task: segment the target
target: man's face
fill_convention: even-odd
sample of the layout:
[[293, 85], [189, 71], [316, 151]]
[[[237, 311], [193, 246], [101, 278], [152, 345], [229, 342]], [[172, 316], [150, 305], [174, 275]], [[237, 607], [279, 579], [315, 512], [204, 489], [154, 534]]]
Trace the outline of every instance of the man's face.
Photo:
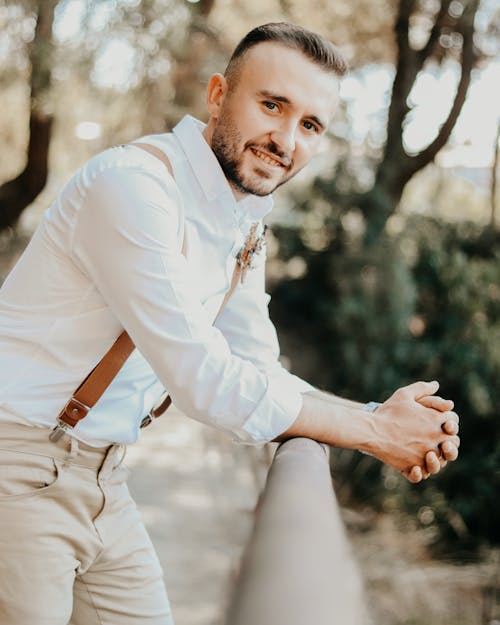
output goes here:
[[332, 117], [338, 98], [338, 80], [334, 74], [326, 71], [299, 52], [276, 43], [265, 42], [250, 49], [243, 58], [238, 77], [234, 86], [230, 82], [215, 114], [211, 110], [212, 135], [207, 138], [238, 200], [246, 194], [266, 195], [291, 178], [308, 162], [318, 149], [320, 140]]

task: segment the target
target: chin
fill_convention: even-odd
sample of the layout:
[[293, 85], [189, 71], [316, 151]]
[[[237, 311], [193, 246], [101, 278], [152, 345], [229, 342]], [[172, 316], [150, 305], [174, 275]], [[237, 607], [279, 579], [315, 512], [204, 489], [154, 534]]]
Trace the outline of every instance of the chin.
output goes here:
[[245, 186], [249, 189], [253, 189], [252, 193], [259, 196], [263, 196], [271, 194], [274, 190], [286, 181], [282, 176], [271, 177], [267, 174], [258, 171], [251, 176], [247, 177], [244, 181]]
[[250, 176], [243, 176], [240, 175], [228, 177], [229, 184], [239, 193], [247, 195], [255, 195], [261, 197], [268, 195], [276, 188], [276, 184], [269, 180], [260, 180], [260, 176], [256, 175]]
[[246, 187], [251, 194], [263, 197], [270, 194], [279, 186], [280, 182], [269, 181], [262, 183], [256, 182], [254, 178]]

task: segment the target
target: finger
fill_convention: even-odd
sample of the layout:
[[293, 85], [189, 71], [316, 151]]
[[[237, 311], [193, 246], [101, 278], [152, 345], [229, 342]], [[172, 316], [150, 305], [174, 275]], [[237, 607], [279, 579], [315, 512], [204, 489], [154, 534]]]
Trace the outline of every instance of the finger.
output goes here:
[[436, 454], [439, 460], [441, 468], [442, 469], [446, 466], [448, 462], [446, 458], [445, 458], [440, 446], [438, 444], [439, 452]]
[[428, 396], [424, 396], [417, 400], [422, 405], [428, 408], [432, 408], [441, 412], [447, 412], [452, 410], [454, 406], [453, 400], [444, 399], [441, 397], [433, 395]]
[[438, 473], [441, 468], [441, 464], [439, 459], [437, 455], [434, 451], [428, 451], [425, 456], [425, 464], [426, 468], [429, 473], [434, 475]]
[[411, 481], [417, 482], [419, 481], [428, 479], [430, 477], [430, 473], [423, 467], [419, 465], [415, 465], [409, 470], [403, 472], [407, 478]]
[[[441, 425], [448, 421], [455, 422], [458, 426], [459, 422], [459, 416], [454, 411], [450, 411], [442, 412], [432, 408], [432, 417]], [[421, 405], [423, 405], [419, 402], [416, 402]]]
[[458, 448], [450, 441], [444, 441], [440, 446], [441, 451], [443, 456], [445, 460], [449, 461], [453, 461], [457, 459], [458, 455]]
[[424, 397], [434, 395], [439, 388], [439, 384], [437, 381], [427, 382], [420, 381], [409, 385], [400, 390], [402, 390], [416, 400], [418, 400]]
[[409, 471], [405, 473], [406, 478], [412, 483], [416, 483], [420, 482], [423, 478], [423, 475], [421, 467], [417, 466], [413, 466]]
[[458, 423], [459, 423], [459, 417], [457, 413], [453, 411], [447, 411], [441, 414], [442, 419], [447, 421], [450, 420], [454, 421]]
[[457, 422], [456, 421], [452, 421], [451, 420], [445, 422], [441, 424], [441, 428], [443, 432], [450, 435], [454, 435], [458, 434], [459, 430], [459, 426]]

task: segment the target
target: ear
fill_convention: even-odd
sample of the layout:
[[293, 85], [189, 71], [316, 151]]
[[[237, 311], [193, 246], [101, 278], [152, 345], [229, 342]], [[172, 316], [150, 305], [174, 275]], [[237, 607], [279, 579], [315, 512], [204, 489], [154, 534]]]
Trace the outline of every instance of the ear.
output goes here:
[[221, 73], [216, 73], [211, 76], [209, 80], [206, 95], [206, 101], [207, 107], [210, 117], [215, 119], [219, 116], [222, 105], [228, 90], [228, 86], [226, 78]]

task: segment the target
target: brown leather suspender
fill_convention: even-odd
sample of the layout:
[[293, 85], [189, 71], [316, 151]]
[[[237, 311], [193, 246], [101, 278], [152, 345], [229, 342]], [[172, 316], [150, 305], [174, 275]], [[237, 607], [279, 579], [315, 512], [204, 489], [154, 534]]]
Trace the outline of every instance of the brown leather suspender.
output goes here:
[[[124, 330], [100, 361], [77, 388], [58, 416], [56, 425], [50, 435], [50, 439], [55, 442], [66, 432], [71, 431], [79, 421], [83, 419], [104, 393], [136, 346], [125, 330]], [[166, 392], [141, 423], [142, 428], [165, 412], [172, 403], [170, 396]], [[148, 152], [162, 161], [173, 177], [173, 172], [170, 162], [166, 155], [158, 148], [149, 144], [136, 142], [131, 144]], [[226, 294], [215, 319], [215, 323], [236, 287], [241, 276], [241, 265], [236, 261], [230, 287]], [[185, 240], [184, 238], [182, 253], [185, 254]]]

